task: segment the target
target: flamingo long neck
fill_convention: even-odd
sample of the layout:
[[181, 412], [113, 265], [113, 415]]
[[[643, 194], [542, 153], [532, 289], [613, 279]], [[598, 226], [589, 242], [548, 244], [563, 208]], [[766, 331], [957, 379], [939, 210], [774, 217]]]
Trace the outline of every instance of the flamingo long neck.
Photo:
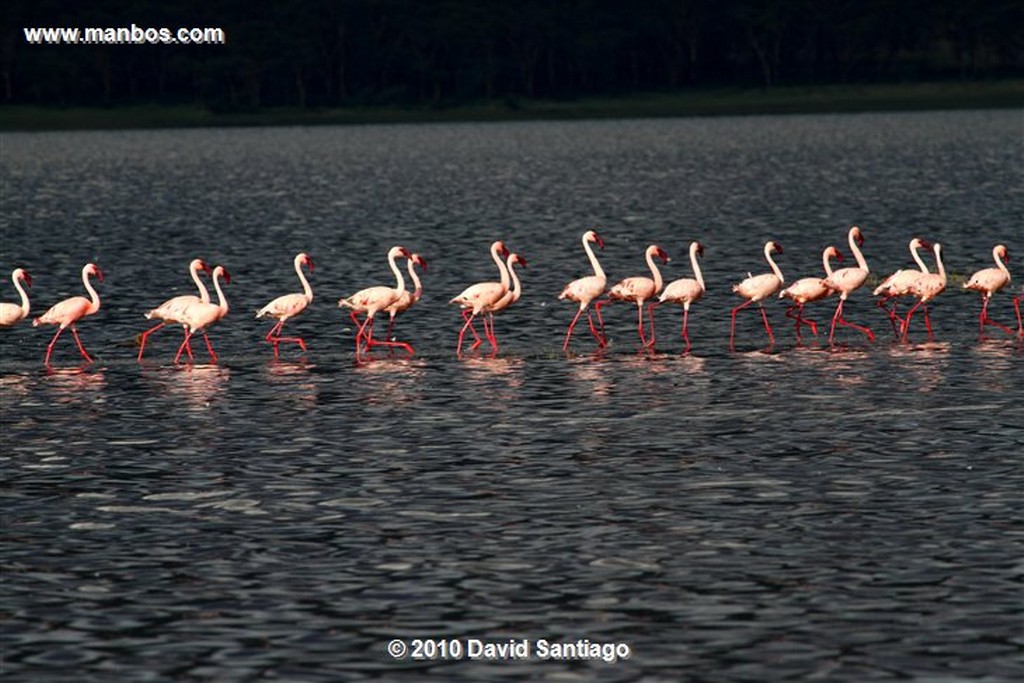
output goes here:
[[101, 305], [100, 299], [98, 294], [89, 281], [89, 272], [87, 269], [83, 269], [82, 274], [82, 280], [85, 288], [90, 296], [91, 304], [88, 310], [87, 314], [91, 315], [95, 313], [100, 309]]
[[922, 273], [929, 274], [929, 269], [921, 257], [918, 251], [920, 243], [915, 240], [911, 242], [910, 247], [911, 253], [914, 260], [917, 264]]
[[660, 272], [654, 261], [654, 254], [657, 252], [653, 249], [649, 248], [646, 253], [646, 261], [652, 273], [653, 280], [655, 285], [655, 293], [659, 292], [662, 288], [663, 282]]
[[20, 278], [12, 276], [13, 283], [20, 296], [22, 316], [27, 317], [30, 312], [30, 303], [26, 292], [21, 283]]
[[782, 284], [785, 282], [782, 272], [771, 256], [771, 251], [770, 244], [765, 245], [764, 253], [765, 257], [773, 272]]
[[294, 264], [297, 275], [303, 287], [303, 292], [307, 302], [311, 302], [313, 299], [313, 294], [312, 289], [302, 269], [302, 261], [300, 257], [296, 257]]
[[220, 317], [226, 316], [229, 311], [228, 301], [225, 296], [220, 283], [220, 277], [221, 273], [215, 269], [213, 276], [213, 283], [218, 299], [218, 308], [220, 311]]
[[823, 266], [828, 278], [833, 275], [833, 270], [831, 266], [830, 260], [831, 254], [831, 248], [827, 248], [823, 253], [822, 260], [823, 258]]
[[198, 264], [194, 263], [190, 265], [190, 274], [198, 289], [200, 300], [204, 303], [210, 303], [210, 295], [205, 285], [199, 276], [198, 271]]
[[400, 269], [399, 268], [396, 263], [397, 254], [393, 253], [389, 255], [389, 265], [396, 278], [397, 285], [396, 290], [400, 298], [406, 290], [405, 281]]
[[848, 236], [848, 242], [859, 268], [860, 268], [866, 272], [870, 272], [866, 261], [854, 237], [855, 233], [852, 229]]
[[591, 246], [591, 242], [584, 237], [583, 242], [583, 246], [596, 276], [603, 279], [607, 278]]
[[499, 270], [501, 285], [505, 291], [509, 291], [510, 281], [508, 270], [499, 253], [497, 246], [493, 246], [491, 251], [493, 260], [495, 261]]
[[705, 283], [702, 274], [697, 256], [698, 248], [696, 242], [690, 246], [690, 259], [695, 278], [699, 285], [702, 291], [706, 291]]
[[999, 245], [993, 249], [993, 257], [997, 266], [1007, 277], [1007, 281], [1010, 281], [1010, 274], [1007, 267], [1001, 258], [1000, 254], [1000, 250]]
[[938, 272], [942, 282], [945, 283], [947, 279], [943, 263], [941, 257], [941, 244], [936, 243], [933, 249], [936, 260]]
[[512, 282], [512, 290], [511, 294], [512, 298], [512, 302], [518, 301], [521, 295], [521, 284], [519, 278], [514, 269], [512, 256], [510, 255], [507, 266]]
[[418, 301], [420, 299], [422, 292], [422, 287], [421, 282], [415, 270], [415, 265], [413, 260], [409, 258], [407, 266], [408, 273], [414, 285], [414, 290], [412, 293], [412, 297], [414, 301]]

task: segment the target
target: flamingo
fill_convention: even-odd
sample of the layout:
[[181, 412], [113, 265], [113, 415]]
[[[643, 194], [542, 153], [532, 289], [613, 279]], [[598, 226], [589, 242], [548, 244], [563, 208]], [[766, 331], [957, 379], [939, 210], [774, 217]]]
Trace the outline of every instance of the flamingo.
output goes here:
[[[511, 255], [504, 243], [499, 240], [492, 243], [490, 251], [492, 258], [498, 266], [501, 280], [497, 282], [482, 282], [472, 285], [451, 300], [449, 304], [458, 304], [462, 309], [462, 313], [465, 323], [461, 329], [458, 340], [457, 349], [457, 354], [461, 355], [461, 350], [465, 333], [467, 329], [471, 330], [477, 342], [480, 342], [480, 338], [472, 324], [475, 317], [499, 301], [509, 289], [510, 277], [508, 270], [502, 258], [507, 258]], [[488, 334], [488, 341], [496, 352], [496, 340]], [[473, 349], [480, 344], [475, 343]]]
[[603, 239], [593, 230], [588, 230], [582, 237], [582, 244], [594, 271], [594, 275], [579, 278], [567, 284], [559, 296], [559, 300], [569, 300], [579, 304], [578, 310], [568, 328], [563, 347], [563, 351], [567, 351], [574, 328], [581, 314], [586, 310], [591, 332], [598, 341], [599, 348], [604, 348], [607, 344], [599, 309], [597, 310], [600, 329], [595, 327], [588, 308], [591, 302], [602, 295], [606, 289], [607, 278], [589, 243], [596, 243], [602, 250], [604, 245]]
[[12, 273], [12, 280], [14, 285], [20, 296], [21, 304], [15, 304], [6, 302], [0, 303], [0, 327], [7, 327], [12, 326], [28, 316], [30, 312], [30, 304], [29, 299], [21, 283], [24, 281], [30, 288], [32, 284], [32, 279], [28, 272], [21, 268], [17, 268]]
[[[411, 356], [415, 351], [407, 342], [375, 341], [372, 337], [374, 316], [380, 311], [386, 309], [400, 299], [406, 290], [403, 276], [396, 263], [397, 258], [410, 258], [410, 252], [402, 246], [394, 246], [389, 251], [387, 256], [390, 267], [396, 278], [396, 288], [381, 285], [365, 288], [347, 298], [340, 299], [337, 306], [351, 308], [350, 316], [358, 328], [356, 338], [356, 358], [360, 357], [360, 345], [362, 344], [365, 351], [376, 345], [404, 348]], [[367, 316], [362, 323], [359, 322], [358, 313], [363, 313]]]
[[280, 333], [286, 321], [304, 311], [313, 299], [313, 293], [310, 285], [301, 267], [307, 265], [311, 273], [315, 270], [315, 266], [311, 258], [305, 253], [298, 253], [293, 260], [294, 268], [303, 288], [303, 292], [287, 294], [277, 297], [257, 312], [256, 318], [267, 316], [276, 318], [278, 321], [265, 336], [265, 340], [273, 345], [275, 358], [278, 358], [278, 346], [280, 342], [290, 342], [297, 343], [302, 350], [306, 352], [306, 345], [302, 337], [281, 337]]
[[101, 304], [99, 296], [89, 281], [89, 276], [96, 276], [99, 282], [103, 282], [103, 274], [99, 267], [92, 263], [87, 263], [82, 270], [82, 279], [85, 289], [91, 295], [89, 299], [79, 296], [68, 298], [56, 304], [41, 316], [34, 319], [33, 326], [45, 324], [59, 325], [59, 328], [48, 346], [44, 364], [48, 366], [53, 348], [58, 338], [65, 328], [70, 328], [82, 357], [88, 362], [93, 362], [84, 347], [78, 335], [75, 324], [84, 317], [95, 314], [100, 308]]
[[[520, 299], [522, 290], [519, 277], [513, 268], [517, 264], [524, 268], [528, 267], [527, 261], [517, 253], [511, 253], [505, 264], [513, 286], [495, 303], [487, 307], [484, 321], [485, 331], [487, 331], [489, 322], [489, 329], [488, 338], [493, 339], [496, 347], [496, 336], [494, 330], [493, 314], [503, 310]], [[471, 346], [471, 350], [476, 349], [483, 341], [478, 340]]]
[[669, 302], [683, 305], [684, 312], [681, 335], [686, 344], [685, 353], [689, 351], [691, 346], [688, 336], [688, 315], [691, 304], [701, 299], [706, 290], [704, 281], [697, 257], [698, 255], [703, 256], [704, 248], [699, 242], [695, 241], [690, 244], [689, 252], [694, 278], [680, 278], [666, 285], [659, 297], [659, 303]]
[[981, 336], [984, 337], [984, 326], [988, 324], [996, 326], [1012, 336], [1013, 332], [1009, 328], [989, 318], [987, 314], [987, 308], [992, 296], [1010, 282], [1010, 274], [1004, 262], [1009, 260], [1008, 250], [1004, 245], [1000, 244], [993, 248], [992, 254], [997, 267], [979, 270], [972, 275], [968, 282], [964, 284], [964, 289], [970, 289], [980, 293], [983, 304], [979, 319]]
[[[883, 309], [889, 317], [895, 334], [900, 334], [895, 323], [900, 319], [896, 312], [898, 298], [908, 295], [910, 285], [922, 274], [926, 274], [930, 271], [918, 252], [919, 248], [931, 249], [931, 243], [916, 237], [909, 242], [909, 249], [913, 259], [917, 263], [919, 270], [900, 269], [889, 276], [873, 291], [873, 296], [883, 296], [876, 304]], [[893, 300], [893, 306], [891, 310], [887, 307], [888, 300]]]
[[202, 259], [197, 258], [190, 261], [189, 272], [199, 291], [199, 296], [191, 295], [181, 295], [168, 300], [156, 308], [144, 314], [147, 319], [159, 318], [162, 322], [140, 334], [140, 347], [137, 360], [141, 362], [148, 336], [163, 327], [169, 322], [182, 324], [181, 313], [190, 305], [197, 302], [209, 303], [210, 297], [207, 289], [197, 273], [201, 270], [208, 274], [212, 272], [210, 266]]
[[909, 311], [905, 319], [901, 321], [901, 336], [903, 340], [907, 339], [911, 317], [920, 306], [924, 306], [925, 323], [930, 341], [933, 337], [932, 329], [929, 318], [928, 303], [944, 291], [947, 280], [946, 273], [941, 258], [941, 244], [935, 243], [933, 247], [938, 273], [921, 274], [910, 284], [909, 293], [919, 299]]
[[404, 312], [418, 302], [422, 294], [422, 285], [414, 266], [418, 265], [426, 272], [428, 263], [418, 253], [413, 253], [407, 261], [407, 269], [414, 286], [414, 291], [410, 292], [406, 290], [398, 300], [385, 309], [389, 314], [389, 322], [386, 338], [392, 340], [392, 330], [395, 317], [399, 314]]
[[204, 302], [200, 300], [194, 301], [185, 306], [180, 315], [180, 321], [186, 328], [185, 338], [177, 352], [173, 362], [177, 363], [183, 351], [188, 353], [190, 360], [193, 359], [190, 344], [191, 337], [198, 331], [202, 330], [210, 357], [212, 363], [217, 363], [217, 357], [208, 338], [206, 331], [210, 326], [225, 317], [229, 311], [228, 303], [220, 284], [220, 279], [223, 278], [226, 284], [230, 284], [231, 278], [230, 274], [223, 266], [219, 265], [213, 269], [212, 277], [214, 286], [219, 301], [216, 305], [209, 301]]
[[783, 274], [771, 256], [773, 252], [783, 253], [782, 245], [774, 241], [767, 241], [764, 247], [764, 256], [772, 269], [772, 273], [765, 273], [754, 276], [750, 275], [744, 280], [733, 286], [732, 291], [747, 299], [746, 302], [732, 309], [731, 316], [730, 348], [734, 348], [735, 324], [736, 316], [739, 311], [753, 303], [757, 303], [762, 315], [764, 325], [770, 340], [770, 344], [774, 345], [774, 336], [768, 321], [766, 313], [761, 302], [778, 291], [784, 282]]
[[[787, 288], [783, 289], [779, 294], [779, 298], [790, 298], [794, 303], [787, 308], [786, 316], [796, 320], [796, 333], [798, 344], [801, 340], [800, 328], [801, 324], [809, 326], [813, 334], [817, 337], [817, 329], [815, 321], [803, 318], [802, 314], [805, 304], [823, 299], [832, 294], [833, 290], [827, 286], [825, 279], [810, 277], [799, 279]], [[823, 251], [822, 258], [823, 267], [826, 273], [826, 278], [833, 275], [830, 259], [835, 257], [838, 261], [843, 262], [843, 254], [835, 246], [829, 246]], [[796, 315], [791, 314], [796, 308]]]
[[847, 326], [865, 333], [869, 340], [873, 341], [875, 337], [869, 328], [855, 324], [846, 320], [842, 315], [844, 304], [850, 294], [861, 287], [867, 279], [870, 271], [860, 248], [864, 241], [861, 231], [858, 226], [852, 226], [848, 233], [848, 242], [858, 265], [837, 270], [825, 279], [826, 286], [839, 293], [839, 301], [830, 327], [829, 344], [833, 343], [835, 329], [837, 324]]
[[642, 345], [646, 348], [653, 348], [655, 341], [655, 331], [653, 315], [653, 304], [648, 307], [648, 315], [651, 333], [650, 340], [645, 339], [643, 321], [643, 305], [647, 300], [655, 297], [660, 291], [663, 285], [662, 275], [653, 260], [656, 256], [666, 264], [670, 261], [668, 254], [657, 245], [650, 245], [645, 252], [645, 259], [653, 277], [636, 276], [624, 279], [610, 289], [607, 300], [597, 302], [595, 306], [600, 318], [600, 307], [617, 300], [636, 302], [638, 309], [638, 332]]

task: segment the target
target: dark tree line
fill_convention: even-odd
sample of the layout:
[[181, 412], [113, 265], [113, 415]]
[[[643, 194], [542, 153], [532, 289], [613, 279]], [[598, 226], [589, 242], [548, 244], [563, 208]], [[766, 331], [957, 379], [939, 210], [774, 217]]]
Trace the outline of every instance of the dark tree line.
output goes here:
[[[156, 3], [127, 0], [97, 0], [75, 3], [64, 0], [9, 0], [0, 11], [3, 34], [3, 97], [7, 103], [56, 104], [198, 103], [218, 109], [280, 105], [307, 107], [358, 104], [450, 104], [483, 99], [558, 98], [728, 85], [763, 86], [1024, 76], [1024, 3], [1020, 0], [491, 0], [278, 0], [269, 4], [241, 0], [168, 0]], [[115, 27], [133, 24], [143, 27], [222, 27], [227, 35], [227, 45], [38, 46], [25, 43], [23, 26]]]

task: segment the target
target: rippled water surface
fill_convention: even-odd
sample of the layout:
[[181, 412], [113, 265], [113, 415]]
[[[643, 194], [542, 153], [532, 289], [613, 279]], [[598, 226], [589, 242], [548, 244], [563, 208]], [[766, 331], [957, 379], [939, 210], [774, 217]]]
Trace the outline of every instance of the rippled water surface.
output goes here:
[[[79, 326], [95, 364], [83, 366], [71, 338], [58, 340], [50, 373], [41, 364], [53, 328], [1, 329], [3, 422], [2, 671], [11, 680], [251, 681], [430, 680], [674, 681], [679, 680], [1010, 681], [1024, 676], [1022, 513], [1024, 482], [1024, 346], [998, 331], [979, 341], [977, 296], [960, 290], [965, 275], [990, 264], [995, 242], [1009, 246], [1018, 294], [1024, 248], [1020, 111], [596, 122], [21, 134], [3, 138], [2, 268], [30, 270], [34, 314], [82, 290], [78, 272], [87, 260], [103, 267], [102, 310]], [[875, 343], [848, 329], [797, 345], [780, 301], [767, 305], [778, 343], [769, 349], [756, 311], [741, 313], [735, 352], [728, 346], [730, 284], [766, 268], [760, 249], [768, 238], [784, 244], [779, 263], [788, 280], [817, 273], [824, 245], [846, 246], [846, 229], [860, 224], [873, 280], [909, 263], [906, 245], [915, 234], [942, 243], [952, 283], [932, 308], [935, 339], [916, 329], [900, 344], [865, 290], [851, 296], [846, 316], [875, 329]], [[666, 280], [690, 275], [686, 245], [701, 240], [708, 293], [690, 312], [691, 355], [681, 355], [678, 309], [658, 309], [658, 352], [639, 351], [633, 310], [621, 303], [604, 309], [611, 346], [600, 355], [582, 326], [567, 356], [560, 345], [574, 307], [555, 298], [564, 284], [589, 270], [578, 237], [595, 225], [607, 241], [600, 257], [612, 280], [644, 272], [643, 249], [655, 242], [671, 254]], [[395, 325], [418, 352], [354, 362], [352, 325], [336, 307], [337, 298], [392, 279], [384, 255], [400, 243], [428, 259], [423, 299]], [[219, 363], [172, 364], [180, 331], [154, 334], [142, 365], [134, 361], [144, 311], [191, 289], [186, 264], [197, 255], [231, 270], [230, 315], [210, 332]], [[521, 301], [498, 318], [499, 353], [455, 357], [458, 312], [446, 302], [467, 284], [496, 277], [486, 249], [498, 237], [528, 259]], [[299, 250], [315, 258], [313, 306], [285, 328], [306, 337], [309, 353], [287, 347], [276, 362], [253, 312], [274, 296], [299, 289], [290, 261]], [[426, 638], [495, 643], [528, 639], [531, 657], [511, 660], [391, 658], [388, 643]], [[628, 659], [565, 661], [538, 656], [537, 640], [627, 644]], [[1005, 290], [989, 309], [997, 321], [1016, 322]], [[832, 304], [817, 304], [811, 316], [827, 322]], [[2, 300], [16, 298], [7, 279]]]

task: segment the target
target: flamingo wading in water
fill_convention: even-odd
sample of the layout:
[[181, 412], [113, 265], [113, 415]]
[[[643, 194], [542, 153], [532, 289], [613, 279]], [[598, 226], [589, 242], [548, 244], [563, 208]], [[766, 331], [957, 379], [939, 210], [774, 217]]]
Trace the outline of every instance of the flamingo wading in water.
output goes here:
[[771, 345], [774, 345], [774, 337], [761, 301], [775, 294], [781, 287], [784, 282], [784, 276], [772, 257], [772, 252], [783, 253], [782, 245], [774, 241], [767, 241], [764, 247], [764, 256], [773, 272], [750, 276], [734, 286], [731, 291], [748, 300], [732, 309], [731, 314], [730, 348], [734, 349], [735, 323], [738, 312], [753, 303], [757, 303], [762, 315], [763, 322]]
[[689, 252], [694, 278], [680, 278], [666, 285], [659, 297], [659, 304], [668, 302], [682, 305], [684, 310], [681, 335], [686, 345], [684, 353], [689, 352], [691, 345], [688, 335], [688, 315], [691, 304], [702, 298], [706, 290], [705, 284], [697, 257], [703, 256], [704, 248], [699, 242], [695, 241], [690, 244]]
[[422, 285], [414, 266], [420, 266], [425, 273], [427, 269], [427, 262], [417, 253], [413, 253], [407, 261], [407, 270], [414, 287], [412, 292], [405, 290], [399, 299], [385, 309], [389, 314], [389, 322], [386, 336], [388, 340], [393, 340], [392, 332], [394, 321], [397, 315], [406, 311], [419, 301], [422, 295]]
[[[796, 331], [797, 343], [801, 341], [800, 325], [805, 325], [811, 328], [812, 333], [817, 337], [817, 325], [815, 321], [807, 319], [802, 316], [804, 306], [808, 303], [826, 298], [834, 292], [826, 283], [826, 279], [810, 277], [800, 279], [779, 293], [779, 298], [788, 298], [795, 302], [786, 309], [786, 316], [796, 321]], [[829, 246], [823, 251], [822, 258], [823, 266], [827, 278], [833, 274], [830, 259], [835, 258], [840, 262], [844, 259], [842, 254], [835, 246]], [[792, 315], [795, 308], [796, 314]]]
[[70, 328], [82, 357], [88, 362], [93, 362], [84, 347], [78, 335], [76, 328], [76, 323], [86, 316], [92, 315], [99, 311], [101, 304], [99, 296], [89, 281], [89, 276], [94, 276], [102, 283], [103, 274], [99, 267], [92, 263], [87, 263], [82, 270], [82, 279], [84, 286], [91, 298], [86, 298], [79, 296], [71, 297], [60, 302], [51, 307], [46, 313], [34, 319], [33, 326], [48, 324], [59, 325], [58, 329], [47, 348], [44, 364], [48, 366], [53, 348], [58, 338], [65, 328]]
[[[901, 330], [897, 327], [897, 322], [902, 322], [897, 313], [897, 303], [899, 298], [910, 294], [910, 285], [922, 274], [926, 274], [930, 271], [918, 252], [920, 248], [930, 249], [931, 245], [927, 241], [914, 237], [909, 244], [909, 250], [913, 259], [918, 266], [918, 270], [900, 269], [888, 276], [873, 292], [873, 296], [883, 296], [876, 304], [885, 311], [889, 318], [895, 334], [899, 335]], [[887, 308], [887, 304], [891, 299], [893, 303], [892, 309]]]
[[847, 326], [862, 332], [872, 341], [876, 338], [869, 328], [847, 321], [843, 316], [843, 310], [845, 302], [850, 294], [860, 288], [866, 280], [870, 272], [866, 261], [860, 248], [864, 241], [861, 231], [858, 226], [852, 226], [848, 233], [848, 243], [858, 265], [837, 270], [824, 280], [827, 287], [839, 293], [839, 302], [832, 320], [829, 337], [829, 343], [833, 344], [835, 329], [837, 325]]
[[0, 303], [0, 327], [7, 327], [12, 326], [28, 316], [30, 312], [30, 303], [26, 292], [21, 283], [23, 282], [31, 288], [32, 282], [30, 274], [22, 268], [16, 268], [12, 273], [12, 280], [15, 288], [18, 292], [20, 297], [20, 304], [6, 302]]
[[[378, 341], [372, 339], [374, 317], [378, 312], [386, 309], [400, 299], [406, 290], [404, 278], [396, 262], [396, 258], [410, 258], [410, 252], [402, 246], [393, 246], [387, 254], [389, 266], [396, 278], [396, 288], [381, 285], [365, 288], [347, 298], [339, 299], [338, 306], [352, 309], [349, 316], [357, 327], [356, 342], [356, 359], [360, 358], [362, 351], [368, 351], [374, 346], [379, 345], [404, 348], [411, 356], [414, 352], [412, 346], [406, 343], [388, 340]], [[366, 317], [361, 324], [358, 318], [358, 313], [364, 313]]]
[[[494, 313], [500, 312], [520, 299], [522, 291], [520, 279], [513, 266], [519, 265], [524, 268], [528, 267], [527, 261], [517, 253], [510, 253], [506, 263], [506, 269], [511, 280], [512, 286], [498, 301], [486, 308], [484, 322], [485, 332], [490, 340], [493, 340], [494, 348], [497, 349], [497, 344], [493, 318]], [[483, 342], [478, 338], [471, 347], [471, 351], [476, 348]]]
[[929, 341], [934, 337], [930, 321], [928, 303], [944, 291], [947, 283], [946, 273], [941, 258], [941, 244], [935, 243], [933, 247], [938, 273], [921, 274], [912, 282], [909, 288], [909, 293], [919, 299], [908, 312], [905, 320], [901, 320], [901, 336], [903, 340], [907, 340], [911, 318], [914, 313], [920, 306], [924, 305], [924, 316]]
[[185, 339], [180, 346], [173, 361], [177, 363], [183, 351], [187, 352], [189, 359], [193, 360], [190, 343], [191, 338], [196, 332], [201, 330], [206, 343], [211, 362], [216, 363], [217, 357], [213, 349], [207, 334], [207, 329], [227, 315], [229, 311], [228, 303], [220, 284], [221, 277], [226, 284], [230, 284], [231, 278], [230, 273], [222, 266], [218, 265], [213, 271], [212, 277], [214, 286], [218, 299], [218, 303], [195, 301], [186, 306], [181, 315], [181, 321], [186, 327]]
[[603, 239], [593, 230], [588, 230], [582, 237], [582, 244], [595, 274], [577, 279], [567, 284], [559, 296], [559, 300], [568, 300], [578, 303], [578, 310], [568, 328], [563, 345], [563, 351], [567, 351], [574, 328], [581, 314], [586, 310], [590, 331], [597, 340], [600, 349], [607, 345], [599, 309], [597, 311], [599, 327], [595, 327], [589, 308], [590, 303], [601, 296], [605, 291], [607, 280], [606, 275], [591, 247], [590, 243], [596, 243], [602, 250], [604, 245]]
[[611, 288], [608, 293], [608, 299], [595, 303], [595, 307], [600, 317], [600, 307], [617, 300], [636, 302], [638, 310], [638, 332], [642, 346], [646, 348], [653, 348], [655, 341], [655, 331], [653, 313], [653, 309], [656, 303], [648, 306], [648, 318], [650, 329], [650, 339], [645, 336], [643, 318], [643, 309], [644, 303], [658, 295], [663, 285], [662, 277], [658, 268], [654, 261], [655, 257], [660, 258], [665, 265], [670, 261], [668, 254], [660, 247], [656, 245], [650, 245], [645, 251], [645, 259], [653, 277], [636, 276], [624, 279]]
[[984, 338], [984, 328], [986, 324], [993, 325], [1011, 335], [1014, 334], [1009, 328], [989, 318], [987, 314], [987, 309], [992, 296], [1010, 282], [1011, 278], [1005, 261], [1009, 261], [1008, 249], [1004, 245], [1000, 244], [993, 248], [992, 252], [996, 267], [979, 270], [972, 275], [968, 282], [964, 284], [964, 288], [979, 292], [982, 299], [982, 309], [979, 317], [980, 335]]
[[146, 313], [144, 317], [148, 319], [158, 318], [161, 322], [140, 334], [140, 348], [136, 359], [141, 362], [149, 335], [164, 327], [168, 322], [182, 324], [187, 334], [187, 328], [181, 317], [185, 309], [190, 305], [198, 302], [209, 303], [210, 297], [207, 289], [197, 273], [201, 270], [208, 274], [213, 271], [203, 259], [196, 258], [190, 262], [189, 271], [192, 279], [195, 283], [200, 295], [180, 295], [166, 301], [159, 306]]
[[[507, 267], [503, 259], [510, 256], [507, 247], [500, 240], [492, 243], [490, 250], [491, 255], [499, 270], [500, 282], [482, 282], [469, 286], [458, 295], [450, 300], [449, 304], [458, 304], [462, 310], [462, 315], [465, 322], [460, 331], [457, 346], [457, 354], [461, 355], [461, 351], [465, 333], [468, 329], [473, 333], [476, 342], [480, 342], [480, 338], [473, 326], [473, 321], [477, 315], [485, 311], [498, 302], [505, 294], [509, 290], [510, 278]], [[496, 352], [496, 341], [488, 333], [488, 341]], [[474, 343], [472, 348], [476, 348], [480, 344]], [[485, 335], [487, 330], [485, 326]]]
[[275, 359], [278, 357], [278, 345], [282, 342], [290, 342], [298, 344], [302, 351], [306, 351], [306, 345], [302, 337], [281, 337], [280, 333], [286, 321], [304, 311], [313, 299], [312, 289], [301, 267], [306, 265], [312, 274], [315, 268], [313, 261], [306, 253], [300, 253], [295, 256], [293, 263], [295, 270], [303, 288], [303, 293], [289, 293], [276, 298], [257, 312], [256, 318], [267, 316], [276, 318], [278, 322], [274, 325], [264, 339], [273, 345]]

